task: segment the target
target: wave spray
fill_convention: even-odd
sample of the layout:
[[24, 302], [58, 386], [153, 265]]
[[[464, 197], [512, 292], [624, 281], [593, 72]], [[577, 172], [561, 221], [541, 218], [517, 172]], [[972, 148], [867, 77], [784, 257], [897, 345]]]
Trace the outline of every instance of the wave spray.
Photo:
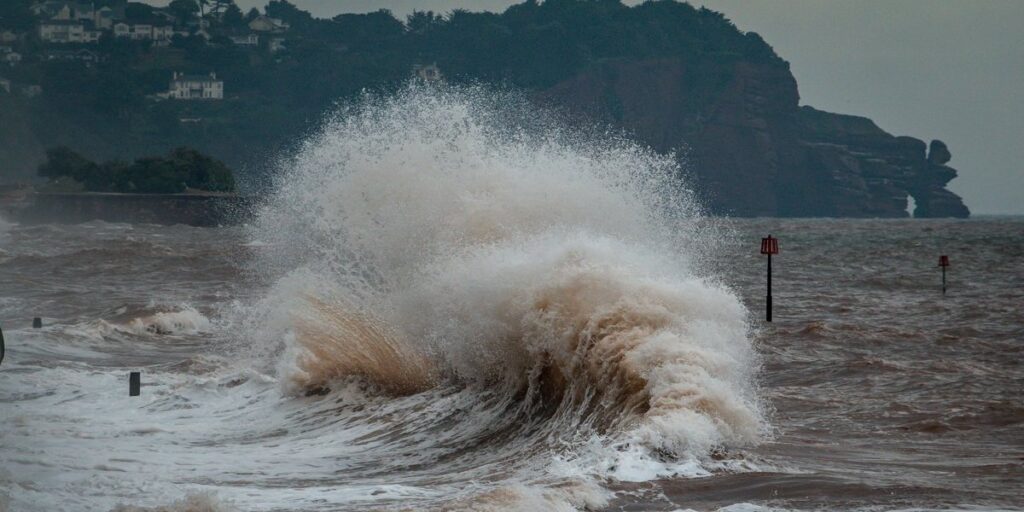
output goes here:
[[[516, 94], [483, 88], [411, 84], [392, 95], [368, 95], [339, 111], [288, 160], [251, 230], [264, 249], [258, 263], [272, 283], [255, 336], [273, 357], [287, 392], [297, 397], [359, 387], [367, 400], [399, 409], [387, 418], [397, 426], [379, 441], [392, 447], [381, 459], [399, 459], [392, 481], [406, 468], [427, 467], [446, 481], [492, 482], [462, 495], [446, 495], [453, 507], [484, 508], [545, 503], [548, 508], [600, 505], [607, 497], [598, 484], [609, 479], [636, 480], [706, 471], [711, 451], [758, 442], [765, 426], [753, 383], [757, 359], [748, 339], [747, 312], [734, 294], [700, 271], [712, 243], [674, 156], [659, 155], [620, 136], [567, 126]], [[416, 452], [393, 452], [394, 446], [416, 446]], [[451, 412], [437, 413], [439, 401]]]

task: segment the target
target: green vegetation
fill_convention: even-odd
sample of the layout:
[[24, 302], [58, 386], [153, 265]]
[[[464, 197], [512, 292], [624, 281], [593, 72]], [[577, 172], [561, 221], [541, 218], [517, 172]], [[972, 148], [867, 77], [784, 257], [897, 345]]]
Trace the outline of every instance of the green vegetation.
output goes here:
[[[175, 36], [169, 47], [105, 35], [98, 44], [80, 45], [101, 55], [97, 63], [68, 62], [37, 57], [47, 49], [75, 49], [75, 45], [43, 45], [29, 30], [17, 49], [27, 56], [21, 65], [2, 71], [4, 77], [21, 84], [40, 84], [44, 94], [34, 100], [17, 100], [28, 105], [31, 137], [49, 146], [63, 144], [83, 148], [92, 159], [128, 159], [178, 146], [193, 147], [222, 159], [232, 166], [260, 172], [279, 153], [311, 130], [334, 105], [367, 89], [388, 90], [409, 79], [414, 65], [436, 63], [449, 83], [486, 82], [541, 92], [586, 70], [617, 60], [674, 59], [681, 62], [698, 101], [721, 90], [722, 77], [732, 76], [732, 65], [740, 61], [787, 66], [757, 34], [741, 32], [720, 13], [670, 0], [655, 0], [630, 8], [615, 0], [528, 0], [499, 13], [456, 11], [448, 13], [416, 12], [402, 21], [386, 10], [365, 14], [343, 14], [330, 19], [317, 19], [286, 0], [269, 0], [262, 12], [291, 26], [281, 33], [261, 33], [258, 46], [235, 45], [229, 36], [250, 31], [247, 23], [261, 14], [254, 10], [244, 15], [233, 0], [174, 0], [165, 11], [178, 15], [178, 28], [196, 27], [200, 17], [210, 24], [211, 38]], [[225, 83], [224, 102], [159, 101], [154, 95], [166, 91], [173, 72], [200, 74], [215, 72]], [[4, 0], [0, 2], [0, 26], [25, 27], [30, 0]], [[154, 7], [129, 1], [125, 9], [128, 20], [152, 18]], [[610, 93], [603, 109], [614, 114], [622, 109], [619, 99]], [[0, 108], [0, 124], [11, 122]]]
[[182, 193], [189, 189], [216, 192], [234, 192], [235, 182], [232, 172], [221, 162], [187, 148], [177, 148], [165, 157], [145, 157], [137, 159], [131, 164], [115, 161], [98, 164], [89, 160], [68, 148], [62, 146], [47, 150], [47, 161], [39, 167], [38, 174], [60, 184], [67, 189], [97, 192], [146, 193]]

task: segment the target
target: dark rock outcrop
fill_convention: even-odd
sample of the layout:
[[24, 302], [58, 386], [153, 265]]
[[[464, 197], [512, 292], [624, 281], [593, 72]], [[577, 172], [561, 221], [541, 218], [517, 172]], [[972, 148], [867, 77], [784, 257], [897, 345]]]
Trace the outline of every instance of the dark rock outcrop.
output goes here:
[[956, 217], [965, 218], [969, 216], [969, 210], [963, 203], [961, 198], [944, 187], [957, 176], [957, 171], [945, 165], [951, 158], [951, 154], [944, 142], [937, 140], [932, 140], [929, 146], [927, 164], [921, 173], [917, 174], [911, 184], [910, 192], [916, 203], [914, 217]]
[[775, 61], [724, 60], [716, 58], [687, 60], [670, 58], [641, 61], [610, 60], [538, 94], [542, 101], [622, 127], [658, 151], [677, 150], [693, 175], [691, 181], [714, 213], [748, 216], [907, 217], [908, 195], [915, 199], [917, 217], [966, 217], [969, 213], [959, 197], [944, 188], [957, 172], [945, 165], [952, 157], [945, 145], [935, 140], [929, 152], [921, 139], [888, 134], [868, 118], [826, 112], [800, 105], [796, 82], [785, 62]]

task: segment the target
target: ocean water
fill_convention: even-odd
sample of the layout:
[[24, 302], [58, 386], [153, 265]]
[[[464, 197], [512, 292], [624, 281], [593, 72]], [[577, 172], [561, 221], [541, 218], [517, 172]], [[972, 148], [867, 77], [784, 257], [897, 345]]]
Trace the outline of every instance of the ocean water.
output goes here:
[[[0, 220], [0, 321], [8, 349], [0, 370], [0, 510], [951, 510], [1018, 510], [1024, 507], [1024, 366], [1024, 219], [922, 220], [742, 220], [707, 217], [690, 195], [676, 159], [647, 151], [617, 134], [563, 127], [555, 115], [537, 111], [516, 95], [478, 89], [440, 90], [412, 86], [390, 97], [369, 96], [341, 110], [280, 164], [282, 173], [257, 211], [241, 226], [210, 229], [127, 224], [21, 225]], [[756, 251], [768, 232], [779, 238], [781, 253], [773, 259], [774, 323], [763, 322], [765, 261]], [[941, 294], [938, 255], [949, 254], [948, 293]], [[142, 396], [128, 397], [128, 372], [142, 372]]]

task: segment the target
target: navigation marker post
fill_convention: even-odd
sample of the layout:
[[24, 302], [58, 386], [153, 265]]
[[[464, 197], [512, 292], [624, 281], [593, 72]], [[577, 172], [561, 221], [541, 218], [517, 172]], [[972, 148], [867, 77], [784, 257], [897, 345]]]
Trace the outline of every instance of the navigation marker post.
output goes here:
[[40, 317], [37, 317], [33, 318], [33, 323], [32, 327], [37, 329], [42, 328], [43, 324], [42, 325], [42, 320]]
[[778, 245], [778, 240], [769, 234], [767, 238], [762, 238], [760, 254], [768, 256], [767, 265], [767, 285], [766, 308], [766, 322], [772, 322], [772, 307], [771, 278], [771, 262], [773, 254], [778, 254], [779, 250]]
[[129, 396], [140, 396], [141, 380], [141, 376], [140, 372], [130, 372], [129, 381]]
[[942, 292], [945, 296], [947, 287], [946, 284], [946, 269], [950, 266], [949, 257], [946, 255], [940, 255], [939, 262], [938, 266], [942, 268]]

